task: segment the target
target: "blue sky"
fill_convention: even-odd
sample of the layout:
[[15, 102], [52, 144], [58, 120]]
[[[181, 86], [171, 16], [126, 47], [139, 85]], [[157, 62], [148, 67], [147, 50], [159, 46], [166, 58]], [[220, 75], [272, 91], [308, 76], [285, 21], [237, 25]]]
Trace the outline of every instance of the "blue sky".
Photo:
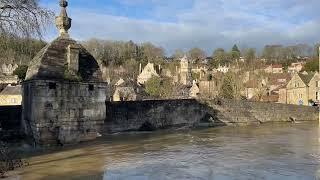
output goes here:
[[[214, 49], [219, 47], [230, 49], [236, 42], [241, 48], [252, 47], [259, 49], [266, 44], [294, 44], [305, 43], [312, 44], [320, 42], [320, 13], [317, 12], [320, 6], [320, 0], [69, 0], [68, 14], [73, 20], [72, 28], [70, 32], [72, 37], [78, 40], [86, 40], [92, 38], [96, 38], [110, 40], [132, 40], [136, 42], [144, 42], [148, 41], [165, 48], [168, 53], [172, 52], [176, 49], [188, 50], [189, 48], [196, 47], [204, 48], [210, 55]], [[58, 0], [40, 0], [42, 6], [46, 7], [58, 13], [59, 11]], [[56, 29], [52, 26], [45, 36], [47, 40], [52, 40], [57, 34]]]

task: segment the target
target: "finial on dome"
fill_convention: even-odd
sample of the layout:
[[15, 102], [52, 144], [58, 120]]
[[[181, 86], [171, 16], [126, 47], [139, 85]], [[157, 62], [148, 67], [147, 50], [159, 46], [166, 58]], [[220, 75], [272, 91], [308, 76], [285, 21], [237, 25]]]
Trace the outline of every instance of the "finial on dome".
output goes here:
[[59, 6], [66, 8], [68, 6], [68, 2], [65, 0], [60, 0], [59, 4], [61, 5]]
[[72, 19], [68, 17], [66, 9], [67, 5], [68, 7], [68, 2], [65, 0], [60, 0], [59, 5], [61, 6], [61, 10], [60, 15], [56, 17], [56, 27], [58, 28], [60, 37], [69, 37], [68, 31], [71, 27], [71, 23]]

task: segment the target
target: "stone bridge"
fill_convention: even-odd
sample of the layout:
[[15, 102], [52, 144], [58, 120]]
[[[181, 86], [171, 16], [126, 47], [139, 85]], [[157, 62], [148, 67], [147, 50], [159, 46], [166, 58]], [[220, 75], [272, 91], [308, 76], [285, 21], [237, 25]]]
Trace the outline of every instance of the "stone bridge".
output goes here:
[[[106, 107], [107, 117], [105, 118], [103, 127], [101, 127], [101, 134], [106, 135], [112, 133], [130, 131], [147, 131], [161, 129], [185, 127], [209, 127], [233, 125], [243, 125], [258, 124], [270, 122], [291, 122], [292, 120], [299, 121], [317, 121], [319, 116], [318, 108], [314, 107], [279, 104], [242, 101], [220, 100], [206, 100], [200, 101], [190, 99], [186, 100], [153, 100], [143, 101], [121, 102], [106, 102]], [[21, 125], [21, 106], [2, 106], [0, 109], [0, 122], [2, 130], [2, 134], [0, 134], [2, 138], [12, 138], [19, 137]]]

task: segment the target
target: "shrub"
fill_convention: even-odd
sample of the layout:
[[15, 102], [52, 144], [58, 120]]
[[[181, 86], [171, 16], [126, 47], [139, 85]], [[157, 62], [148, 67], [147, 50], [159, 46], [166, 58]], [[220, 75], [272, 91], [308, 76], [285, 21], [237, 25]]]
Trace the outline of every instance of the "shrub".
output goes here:
[[28, 68], [29, 67], [25, 65], [21, 65], [16, 69], [14, 70], [13, 74], [18, 76], [18, 77], [21, 81], [25, 79]]
[[171, 96], [173, 92], [173, 88], [172, 80], [169, 78], [161, 78], [154, 76], [152, 78], [148, 80], [145, 84], [145, 89], [148, 94], [153, 97], [160, 98], [167, 98]]

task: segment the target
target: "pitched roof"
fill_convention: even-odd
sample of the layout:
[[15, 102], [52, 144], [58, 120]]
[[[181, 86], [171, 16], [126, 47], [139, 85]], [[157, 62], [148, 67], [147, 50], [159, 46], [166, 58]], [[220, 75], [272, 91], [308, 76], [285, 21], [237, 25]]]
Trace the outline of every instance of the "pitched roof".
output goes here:
[[197, 84], [195, 83], [193, 83], [193, 84], [189, 91], [191, 92], [192, 91], [199, 91], [199, 88]]
[[0, 94], [1, 95], [19, 95], [23, 94], [21, 92], [21, 85], [14, 86], [8, 85]]
[[[285, 84], [289, 81], [290, 81], [291, 77], [290, 74], [286, 73], [276, 73], [278, 74], [271, 73], [273, 74], [268, 74], [268, 77], [269, 81], [272, 85]], [[285, 78], [286, 82], [279, 82], [279, 80], [284, 80]]]
[[274, 64], [273, 63], [272, 68], [283, 68], [282, 64]]
[[301, 73], [298, 74], [301, 79], [306, 85], [309, 84], [310, 80], [314, 77], [315, 73], [310, 73], [306, 75], [304, 74], [299, 74]]

